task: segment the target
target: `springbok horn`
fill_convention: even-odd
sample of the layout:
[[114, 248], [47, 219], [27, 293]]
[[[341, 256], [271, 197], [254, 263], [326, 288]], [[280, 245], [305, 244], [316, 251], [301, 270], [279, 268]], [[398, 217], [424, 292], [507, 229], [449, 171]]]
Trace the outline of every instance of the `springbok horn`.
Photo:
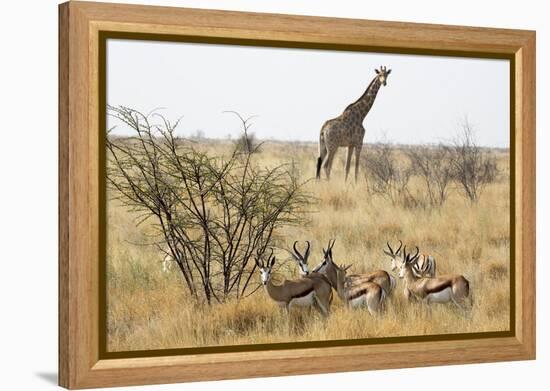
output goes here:
[[398, 254], [400, 250], [403, 245], [403, 243], [400, 239], [399, 242], [400, 243], [399, 247], [396, 252], [396, 254]]
[[418, 246], [414, 246], [416, 247], [416, 251], [415, 255], [410, 259], [413, 260], [418, 257], [419, 253], [419, 249]]
[[273, 255], [274, 251], [272, 247], [271, 250], [271, 254], [270, 254], [268, 267], [272, 268], [274, 266], [276, 259], [277, 258]]
[[331, 239], [329, 239], [329, 242], [328, 242], [326, 250], [323, 247], [323, 252], [325, 256], [326, 257], [329, 253], [331, 246]]
[[309, 253], [311, 245], [309, 241], [306, 241], [307, 246], [304, 256], [304, 261], [307, 261], [307, 257], [309, 256]]
[[389, 242], [387, 242], [387, 246], [391, 253], [394, 254], [395, 254], [393, 250], [389, 244]]
[[298, 251], [296, 246], [298, 242], [299, 241], [295, 241], [293, 245], [294, 252], [300, 257], [298, 258], [303, 258], [299, 251]]

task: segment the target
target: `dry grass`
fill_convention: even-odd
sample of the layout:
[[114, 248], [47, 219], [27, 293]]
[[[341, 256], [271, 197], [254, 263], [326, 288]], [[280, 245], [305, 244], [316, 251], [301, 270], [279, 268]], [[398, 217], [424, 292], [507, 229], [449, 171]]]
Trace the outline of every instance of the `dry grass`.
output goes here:
[[[399, 283], [382, 316], [374, 318], [367, 311], [346, 309], [335, 295], [330, 319], [324, 319], [315, 312], [307, 309], [293, 309], [290, 318], [274, 305], [263, 290], [239, 302], [235, 301], [206, 308], [193, 303], [188, 297], [176, 268], [167, 274], [162, 272], [161, 257], [153, 247], [134, 245], [148, 241], [146, 229], [136, 228], [132, 216], [124, 209], [112, 203], [108, 205], [108, 241], [107, 245], [108, 297], [108, 349], [112, 351], [283, 342], [508, 330], [509, 326], [509, 224], [508, 153], [499, 152], [498, 159], [502, 180], [488, 186], [477, 204], [472, 205], [455, 189], [451, 189], [448, 200], [441, 209], [407, 209], [395, 206], [383, 198], [370, 196], [362, 175], [358, 184], [344, 184], [342, 164], [336, 161], [332, 181], [308, 182], [309, 189], [319, 200], [307, 226], [287, 228], [280, 236], [287, 247], [296, 239], [312, 240], [313, 248], [310, 264], [316, 264], [321, 259], [321, 248], [331, 238], [336, 238], [334, 253], [337, 262], [352, 263], [354, 273], [389, 268], [389, 262], [381, 252], [387, 240], [394, 242], [400, 239], [434, 255], [438, 263], [438, 274], [460, 273], [470, 280], [473, 297], [473, 307], [467, 316], [449, 305], [436, 305], [431, 312], [417, 304], [406, 303], [402, 295], [403, 283]], [[316, 145], [266, 143], [257, 157], [262, 165], [274, 165], [293, 160], [305, 179], [313, 176], [317, 152]], [[227, 151], [228, 146], [218, 143], [202, 145], [216, 155]], [[298, 268], [289, 262], [280, 274], [295, 276]], [[277, 256], [281, 261], [289, 259], [287, 254], [281, 251]], [[413, 181], [413, 186], [420, 186], [420, 181]]]

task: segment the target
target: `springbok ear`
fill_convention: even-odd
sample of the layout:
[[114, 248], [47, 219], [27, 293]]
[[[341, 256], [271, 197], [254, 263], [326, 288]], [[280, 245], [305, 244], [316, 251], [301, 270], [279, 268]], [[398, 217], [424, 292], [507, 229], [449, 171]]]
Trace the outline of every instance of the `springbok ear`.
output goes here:
[[389, 69], [386, 73], [388, 76], [391, 72], [391, 69]]
[[379, 74], [379, 70], [375, 68], [375, 73], [378, 74]]
[[274, 256], [270, 259], [269, 263], [269, 267], [272, 268], [274, 266], [276, 259], [276, 257]]
[[383, 253], [387, 255], [388, 256], [393, 258], [393, 254], [392, 254], [389, 252], [385, 250], [383, 250]]
[[255, 262], [257, 266], [257, 267], [262, 268], [262, 264], [260, 262], [258, 258], [257, 259], [256, 257]]

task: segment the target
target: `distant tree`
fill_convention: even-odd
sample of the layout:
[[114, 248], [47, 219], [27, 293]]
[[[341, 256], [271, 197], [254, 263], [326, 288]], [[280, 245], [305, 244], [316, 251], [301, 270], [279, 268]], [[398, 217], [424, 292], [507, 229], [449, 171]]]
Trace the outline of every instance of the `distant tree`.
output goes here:
[[477, 202], [486, 185], [494, 181], [498, 173], [496, 162], [496, 158], [479, 146], [476, 141], [475, 137], [475, 133], [471, 124], [465, 119], [461, 125], [461, 130], [451, 144], [445, 147], [449, 155], [452, 178], [459, 186], [467, 198], [472, 202]]
[[413, 147], [407, 150], [406, 154], [410, 160], [413, 171], [422, 178], [426, 188], [426, 193], [428, 197], [430, 205], [435, 206], [442, 206], [446, 200], [449, 186], [452, 180], [452, 176], [451, 155], [448, 149], [441, 145], [433, 148], [417, 147]]
[[250, 154], [254, 153], [259, 152], [261, 144], [257, 142], [255, 134], [250, 132], [249, 130], [252, 125], [251, 120], [256, 116], [251, 116], [247, 118], [242, 117], [238, 112], [234, 111], [224, 111], [224, 113], [228, 113], [233, 114], [240, 120], [242, 127], [242, 134], [235, 140], [235, 144], [238, 151]]
[[389, 200], [394, 204], [401, 203], [405, 206], [413, 206], [416, 202], [410, 193], [408, 186], [411, 176], [413, 172], [410, 166], [402, 167], [398, 163], [394, 149], [389, 143], [381, 143], [371, 147], [363, 160], [365, 167], [365, 174], [369, 188], [371, 193], [380, 195]]
[[203, 130], [201, 129], [197, 129], [193, 134], [191, 137], [191, 139], [198, 141], [200, 141], [204, 140], [205, 136], [205, 134]]

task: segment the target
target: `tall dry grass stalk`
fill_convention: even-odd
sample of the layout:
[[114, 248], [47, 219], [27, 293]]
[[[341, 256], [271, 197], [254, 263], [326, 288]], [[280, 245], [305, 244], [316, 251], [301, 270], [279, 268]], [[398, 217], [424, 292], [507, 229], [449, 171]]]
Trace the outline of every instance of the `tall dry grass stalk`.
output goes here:
[[[387, 241], [395, 242], [399, 239], [435, 256], [439, 274], [460, 273], [470, 280], [474, 305], [467, 316], [451, 305], [436, 305], [430, 312], [418, 304], [404, 302], [402, 280], [388, 302], [384, 315], [374, 318], [365, 310], [347, 310], [335, 295], [330, 317], [326, 320], [313, 310], [295, 308], [289, 317], [274, 304], [262, 289], [247, 299], [203, 307], [189, 298], [176, 268], [169, 273], [162, 273], [162, 257], [154, 247], [138, 245], [150, 241], [146, 225], [136, 228], [131, 214], [119, 205], [108, 203], [107, 261], [108, 317], [108, 350], [113, 351], [341, 339], [494, 331], [509, 329], [510, 299], [509, 294], [510, 208], [508, 152], [496, 152], [502, 180], [489, 184], [476, 204], [471, 204], [451, 185], [447, 200], [441, 208], [404, 208], [381, 197], [369, 195], [367, 186], [363, 178], [356, 184], [343, 182], [343, 165], [335, 162], [331, 181], [310, 182], [307, 189], [319, 199], [307, 225], [288, 228], [280, 235], [281, 245], [290, 249], [294, 240], [311, 240], [313, 249], [310, 261], [314, 265], [321, 260], [321, 248], [331, 238], [335, 238], [334, 256], [337, 262], [353, 264], [352, 272], [364, 272], [379, 269], [389, 270], [390, 263], [381, 251]], [[313, 144], [265, 143], [257, 157], [261, 165], [274, 166], [292, 160], [303, 180], [314, 176], [317, 146]], [[276, 278], [297, 278], [297, 269], [286, 252], [279, 249], [276, 253], [281, 267]], [[212, 143], [206, 141], [198, 146], [214, 154], [225, 154], [231, 146], [220, 142]], [[422, 181], [415, 177], [410, 184], [413, 194], [422, 193]]]

